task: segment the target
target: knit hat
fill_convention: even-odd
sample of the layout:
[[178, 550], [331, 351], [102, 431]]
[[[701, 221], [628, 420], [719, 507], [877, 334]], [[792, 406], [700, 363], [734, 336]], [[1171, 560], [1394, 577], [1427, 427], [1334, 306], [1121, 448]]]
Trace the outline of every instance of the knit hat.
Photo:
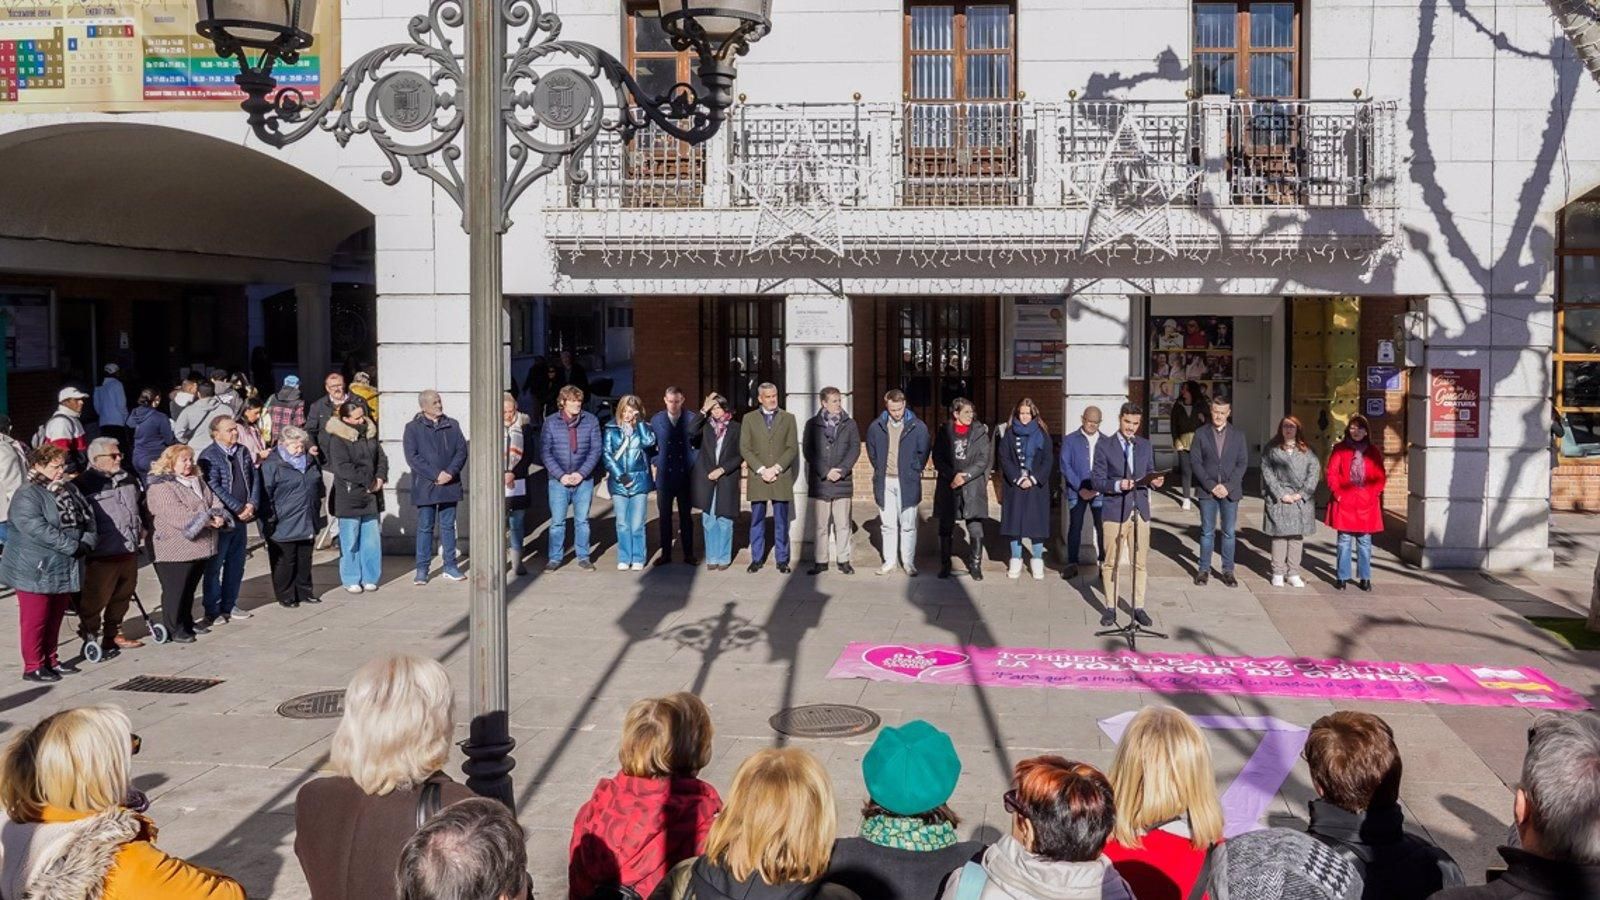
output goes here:
[[952, 741], [948, 735], [923, 720], [913, 720], [897, 728], [888, 726], [882, 730], [863, 760], [862, 771], [868, 794], [877, 805], [896, 815], [911, 816], [928, 812], [946, 803], [954, 792], [961, 770], [961, 764]]
[[300, 380], [297, 375], [288, 375], [283, 379], [282, 386], [286, 388], [296, 388], [300, 387]]
[[1316, 839], [1306, 834], [1282, 828], [1270, 828], [1244, 834], [1216, 845], [1210, 853], [1192, 895], [1198, 897], [1206, 890], [1214, 900], [1360, 900], [1364, 891], [1360, 873], [1343, 857]]

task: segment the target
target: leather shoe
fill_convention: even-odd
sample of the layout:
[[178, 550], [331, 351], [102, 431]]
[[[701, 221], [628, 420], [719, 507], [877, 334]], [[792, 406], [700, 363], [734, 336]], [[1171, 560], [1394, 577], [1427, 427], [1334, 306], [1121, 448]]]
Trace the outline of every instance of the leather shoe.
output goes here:
[[286, 601], [278, 601], [279, 605], [285, 608], [296, 608], [300, 605], [298, 602]]
[[193, 635], [186, 632], [181, 632], [171, 636], [168, 643], [194, 643], [196, 639]]
[[814, 564], [807, 569], [807, 574], [811, 576], [816, 576], [828, 570], [829, 566], [826, 564]]
[[1336, 580], [1334, 585], [1335, 589], [1341, 591], [1345, 590], [1347, 583], [1347, 581], [1343, 579]]
[[791, 573], [791, 569], [788, 563], [778, 563], [776, 566], [778, 573], [786, 575]]
[[1116, 624], [1116, 611], [1114, 607], [1108, 606], [1102, 612], [1099, 624], [1103, 627], [1108, 627]]
[[1201, 572], [1194, 576], [1193, 583], [1198, 586], [1204, 586], [1208, 584], [1210, 575], [1209, 571]]
[[46, 666], [36, 670], [24, 673], [22, 677], [25, 681], [41, 683], [53, 683], [61, 681], [61, 676]]
[[1149, 627], [1153, 625], [1152, 619], [1142, 607], [1134, 611], [1133, 616], [1136, 623], [1142, 626]]
[[847, 562], [848, 563], [839, 563], [839, 569], [840, 573], [846, 575], [853, 575], [855, 571], [852, 564]]
[[1372, 589], [1371, 581], [1367, 579], [1363, 579], [1358, 582], [1359, 589], [1365, 592], [1370, 592]]
[[1220, 574], [1219, 579], [1223, 584], [1231, 588], [1238, 586], [1238, 581], [1232, 571], [1225, 571]]
[[747, 572], [752, 574], [757, 573], [763, 568], [763, 564], [757, 562], [753, 562], [747, 566]]
[[208, 634], [211, 629], [203, 623], [196, 622], [190, 630], [190, 634]]

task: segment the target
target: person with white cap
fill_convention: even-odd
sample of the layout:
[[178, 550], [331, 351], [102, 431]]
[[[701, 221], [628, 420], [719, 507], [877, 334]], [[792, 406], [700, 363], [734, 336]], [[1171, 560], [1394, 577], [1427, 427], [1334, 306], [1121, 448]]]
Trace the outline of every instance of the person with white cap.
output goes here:
[[129, 412], [127, 391], [119, 377], [121, 370], [117, 363], [109, 362], [103, 368], [105, 378], [94, 391], [93, 400], [94, 408], [99, 417], [101, 435], [117, 440], [124, 453], [129, 452], [127, 422]]
[[68, 385], [58, 391], [58, 407], [42, 427], [40, 439], [35, 441], [36, 445], [50, 444], [67, 452], [67, 472], [70, 478], [84, 471], [87, 466], [87, 435], [81, 420], [83, 408], [90, 395], [76, 387]]

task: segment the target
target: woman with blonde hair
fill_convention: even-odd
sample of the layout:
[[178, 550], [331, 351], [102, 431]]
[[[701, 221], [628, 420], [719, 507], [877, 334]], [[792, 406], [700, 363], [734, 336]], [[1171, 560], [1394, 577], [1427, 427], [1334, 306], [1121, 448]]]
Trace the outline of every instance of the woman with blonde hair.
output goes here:
[[1223, 839], [1224, 822], [1209, 748], [1200, 730], [1185, 712], [1169, 707], [1146, 707], [1135, 715], [1118, 745], [1109, 774], [1119, 809], [1112, 839], [1105, 851], [1141, 900], [1181, 900], [1188, 896], [1202, 869], [1208, 849]]
[[654, 487], [649, 457], [656, 447], [656, 437], [645, 416], [642, 402], [636, 395], [628, 394], [619, 399], [613, 421], [606, 423], [603, 436], [602, 459], [607, 472], [607, 485], [612, 498], [618, 545], [618, 570], [643, 571], [647, 552], [645, 529], [647, 500]]
[[330, 767], [336, 775], [317, 779], [302, 787], [296, 799], [296, 852], [314, 900], [361, 897], [365, 900], [389, 900], [396, 897], [395, 873], [405, 843], [434, 810], [474, 795], [440, 771], [447, 764], [453, 732], [453, 689], [444, 667], [428, 657], [395, 654], [372, 660], [357, 670], [346, 691], [344, 715], [332, 739]]
[[155, 896], [167, 900], [243, 900], [245, 892], [237, 882], [219, 873], [172, 857], [153, 846], [157, 830], [148, 818], [124, 806], [135, 793], [131, 791], [131, 757], [138, 745], [125, 712], [110, 705], [63, 710], [16, 734], [0, 759], [0, 801], [8, 818], [0, 827], [0, 898], [45, 897], [62, 900], [133, 900]]
[[615, 777], [602, 779], [576, 816], [569, 852], [569, 898], [583, 900], [603, 890], [627, 889], [648, 897], [675, 864], [702, 853], [712, 824], [723, 804], [715, 788], [697, 776], [710, 761], [714, 731], [708, 708], [695, 694], [682, 692], [665, 697], [639, 700], [625, 714], [619, 752], [620, 771]]
[[736, 771], [727, 803], [709, 831], [704, 855], [678, 864], [650, 897], [654, 900], [754, 900], [806, 898], [821, 900], [858, 900], [854, 892], [822, 880], [828, 868], [837, 825], [834, 793], [828, 774], [815, 757], [800, 748], [765, 749], [749, 757]]
[[197, 633], [208, 633], [209, 627], [195, 622], [193, 611], [194, 596], [211, 558], [217, 554], [219, 530], [239, 527], [210, 488], [195, 461], [195, 453], [187, 444], [176, 444], [165, 449], [151, 468], [146, 503], [152, 518], [152, 543], [154, 550], [154, 565], [162, 590], [162, 614], [169, 641], [181, 643], [193, 642]]

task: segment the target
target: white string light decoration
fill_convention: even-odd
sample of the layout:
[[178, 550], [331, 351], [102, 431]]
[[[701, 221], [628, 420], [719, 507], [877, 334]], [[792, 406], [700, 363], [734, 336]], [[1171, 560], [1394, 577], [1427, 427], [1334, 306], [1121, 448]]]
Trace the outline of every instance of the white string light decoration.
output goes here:
[[792, 127], [777, 153], [750, 161], [739, 160], [728, 165], [736, 185], [755, 201], [759, 212], [747, 249], [750, 254], [789, 249], [795, 244], [807, 244], [840, 259], [845, 255], [845, 241], [840, 219], [846, 195], [861, 191], [862, 167], [830, 157], [803, 120]]
[[1069, 192], [1089, 207], [1080, 241], [1080, 252], [1088, 256], [1119, 246], [1145, 244], [1170, 256], [1178, 256], [1173, 204], [1184, 197], [1202, 172], [1198, 167], [1162, 158], [1149, 149], [1136, 116], [1130, 112], [1121, 115], [1116, 128], [1099, 159], [1061, 164], [1063, 181]]

